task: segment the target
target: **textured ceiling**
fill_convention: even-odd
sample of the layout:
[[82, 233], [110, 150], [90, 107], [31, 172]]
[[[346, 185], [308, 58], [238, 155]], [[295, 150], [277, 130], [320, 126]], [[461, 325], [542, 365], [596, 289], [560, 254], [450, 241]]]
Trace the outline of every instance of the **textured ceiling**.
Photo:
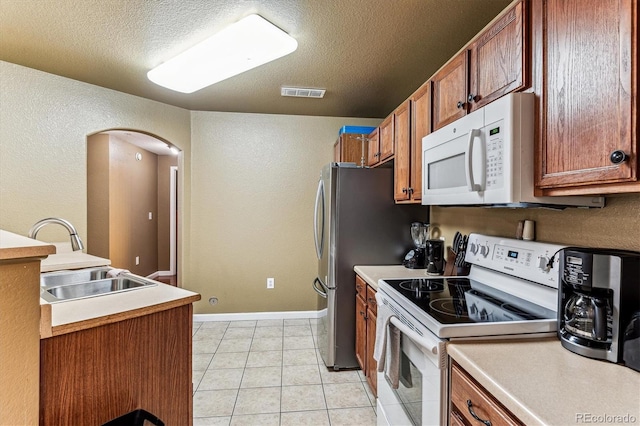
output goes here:
[[[508, 0], [0, 0], [0, 59], [51, 73], [193, 110], [383, 118], [403, 101], [492, 19], [512, 1]], [[146, 78], [147, 71], [230, 24], [251, 13], [258, 13], [297, 39], [299, 48], [288, 56], [191, 94], [177, 93], [155, 85]], [[327, 90], [324, 100], [280, 97], [280, 86], [323, 88]]]

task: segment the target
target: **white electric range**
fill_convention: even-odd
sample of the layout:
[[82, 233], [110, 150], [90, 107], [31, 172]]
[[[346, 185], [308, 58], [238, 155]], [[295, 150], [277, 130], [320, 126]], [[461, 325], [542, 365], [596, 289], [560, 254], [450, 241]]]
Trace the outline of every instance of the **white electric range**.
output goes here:
[[558, 267], [554, 259], [558, 251], [565, 247], [560, 245], [471, 234], [468, 242], [465, 261], [471, 264], [469, 275], [465, 277], [426, 276], [419, 279], [386, 279], [378, 281], [378, 316], [382, 321], [385, 316], [401, 333], [400, 378], [397, 390], [393, 388], [385, 373], [378, 373], [378, 399], [377, 403], [378, 425], [446, 425], [448, 421], [448, 360], [445, 349], [446, 341], [456, 339], [519, 338], [555, 335], [557, 328]]

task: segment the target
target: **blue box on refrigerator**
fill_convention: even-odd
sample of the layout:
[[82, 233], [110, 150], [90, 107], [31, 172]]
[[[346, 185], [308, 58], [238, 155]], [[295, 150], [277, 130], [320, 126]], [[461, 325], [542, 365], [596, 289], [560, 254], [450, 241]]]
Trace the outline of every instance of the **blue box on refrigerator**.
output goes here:
[[364, 126], [343, 126], [339, 131], [338, 137], [339, 136], [346, 133], [353, 134], [367, 134], [367, 135], [377, 128], [376, 127]]

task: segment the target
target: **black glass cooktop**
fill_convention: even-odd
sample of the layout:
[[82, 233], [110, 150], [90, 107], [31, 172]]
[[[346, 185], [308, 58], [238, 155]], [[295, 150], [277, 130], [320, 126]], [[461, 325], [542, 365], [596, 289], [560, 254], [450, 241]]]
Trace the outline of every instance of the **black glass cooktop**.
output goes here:
[[470, 280], [465, 278], [424, 278], [420, 279], [383, 280], [391, 287], [409, 301], [416, 305], [441, 324], [450, 324], [538, 319], [541, 318], [524, 311], [513, 305], [502, 301], [472, 288]]

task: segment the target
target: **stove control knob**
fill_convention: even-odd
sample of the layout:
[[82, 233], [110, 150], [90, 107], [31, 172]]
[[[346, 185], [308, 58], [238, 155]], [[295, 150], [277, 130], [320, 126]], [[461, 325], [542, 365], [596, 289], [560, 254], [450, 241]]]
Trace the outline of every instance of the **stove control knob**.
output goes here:
[[480, 251], [481, 255], [486, 258], [488, 256], [489, 252], [489, 246], [481, 246]]
[[479, 249], [478, 245], [475, 243], [471, 243], [469, 248], [470, 250], [474, 255], [478, 253], [478, 249]]

